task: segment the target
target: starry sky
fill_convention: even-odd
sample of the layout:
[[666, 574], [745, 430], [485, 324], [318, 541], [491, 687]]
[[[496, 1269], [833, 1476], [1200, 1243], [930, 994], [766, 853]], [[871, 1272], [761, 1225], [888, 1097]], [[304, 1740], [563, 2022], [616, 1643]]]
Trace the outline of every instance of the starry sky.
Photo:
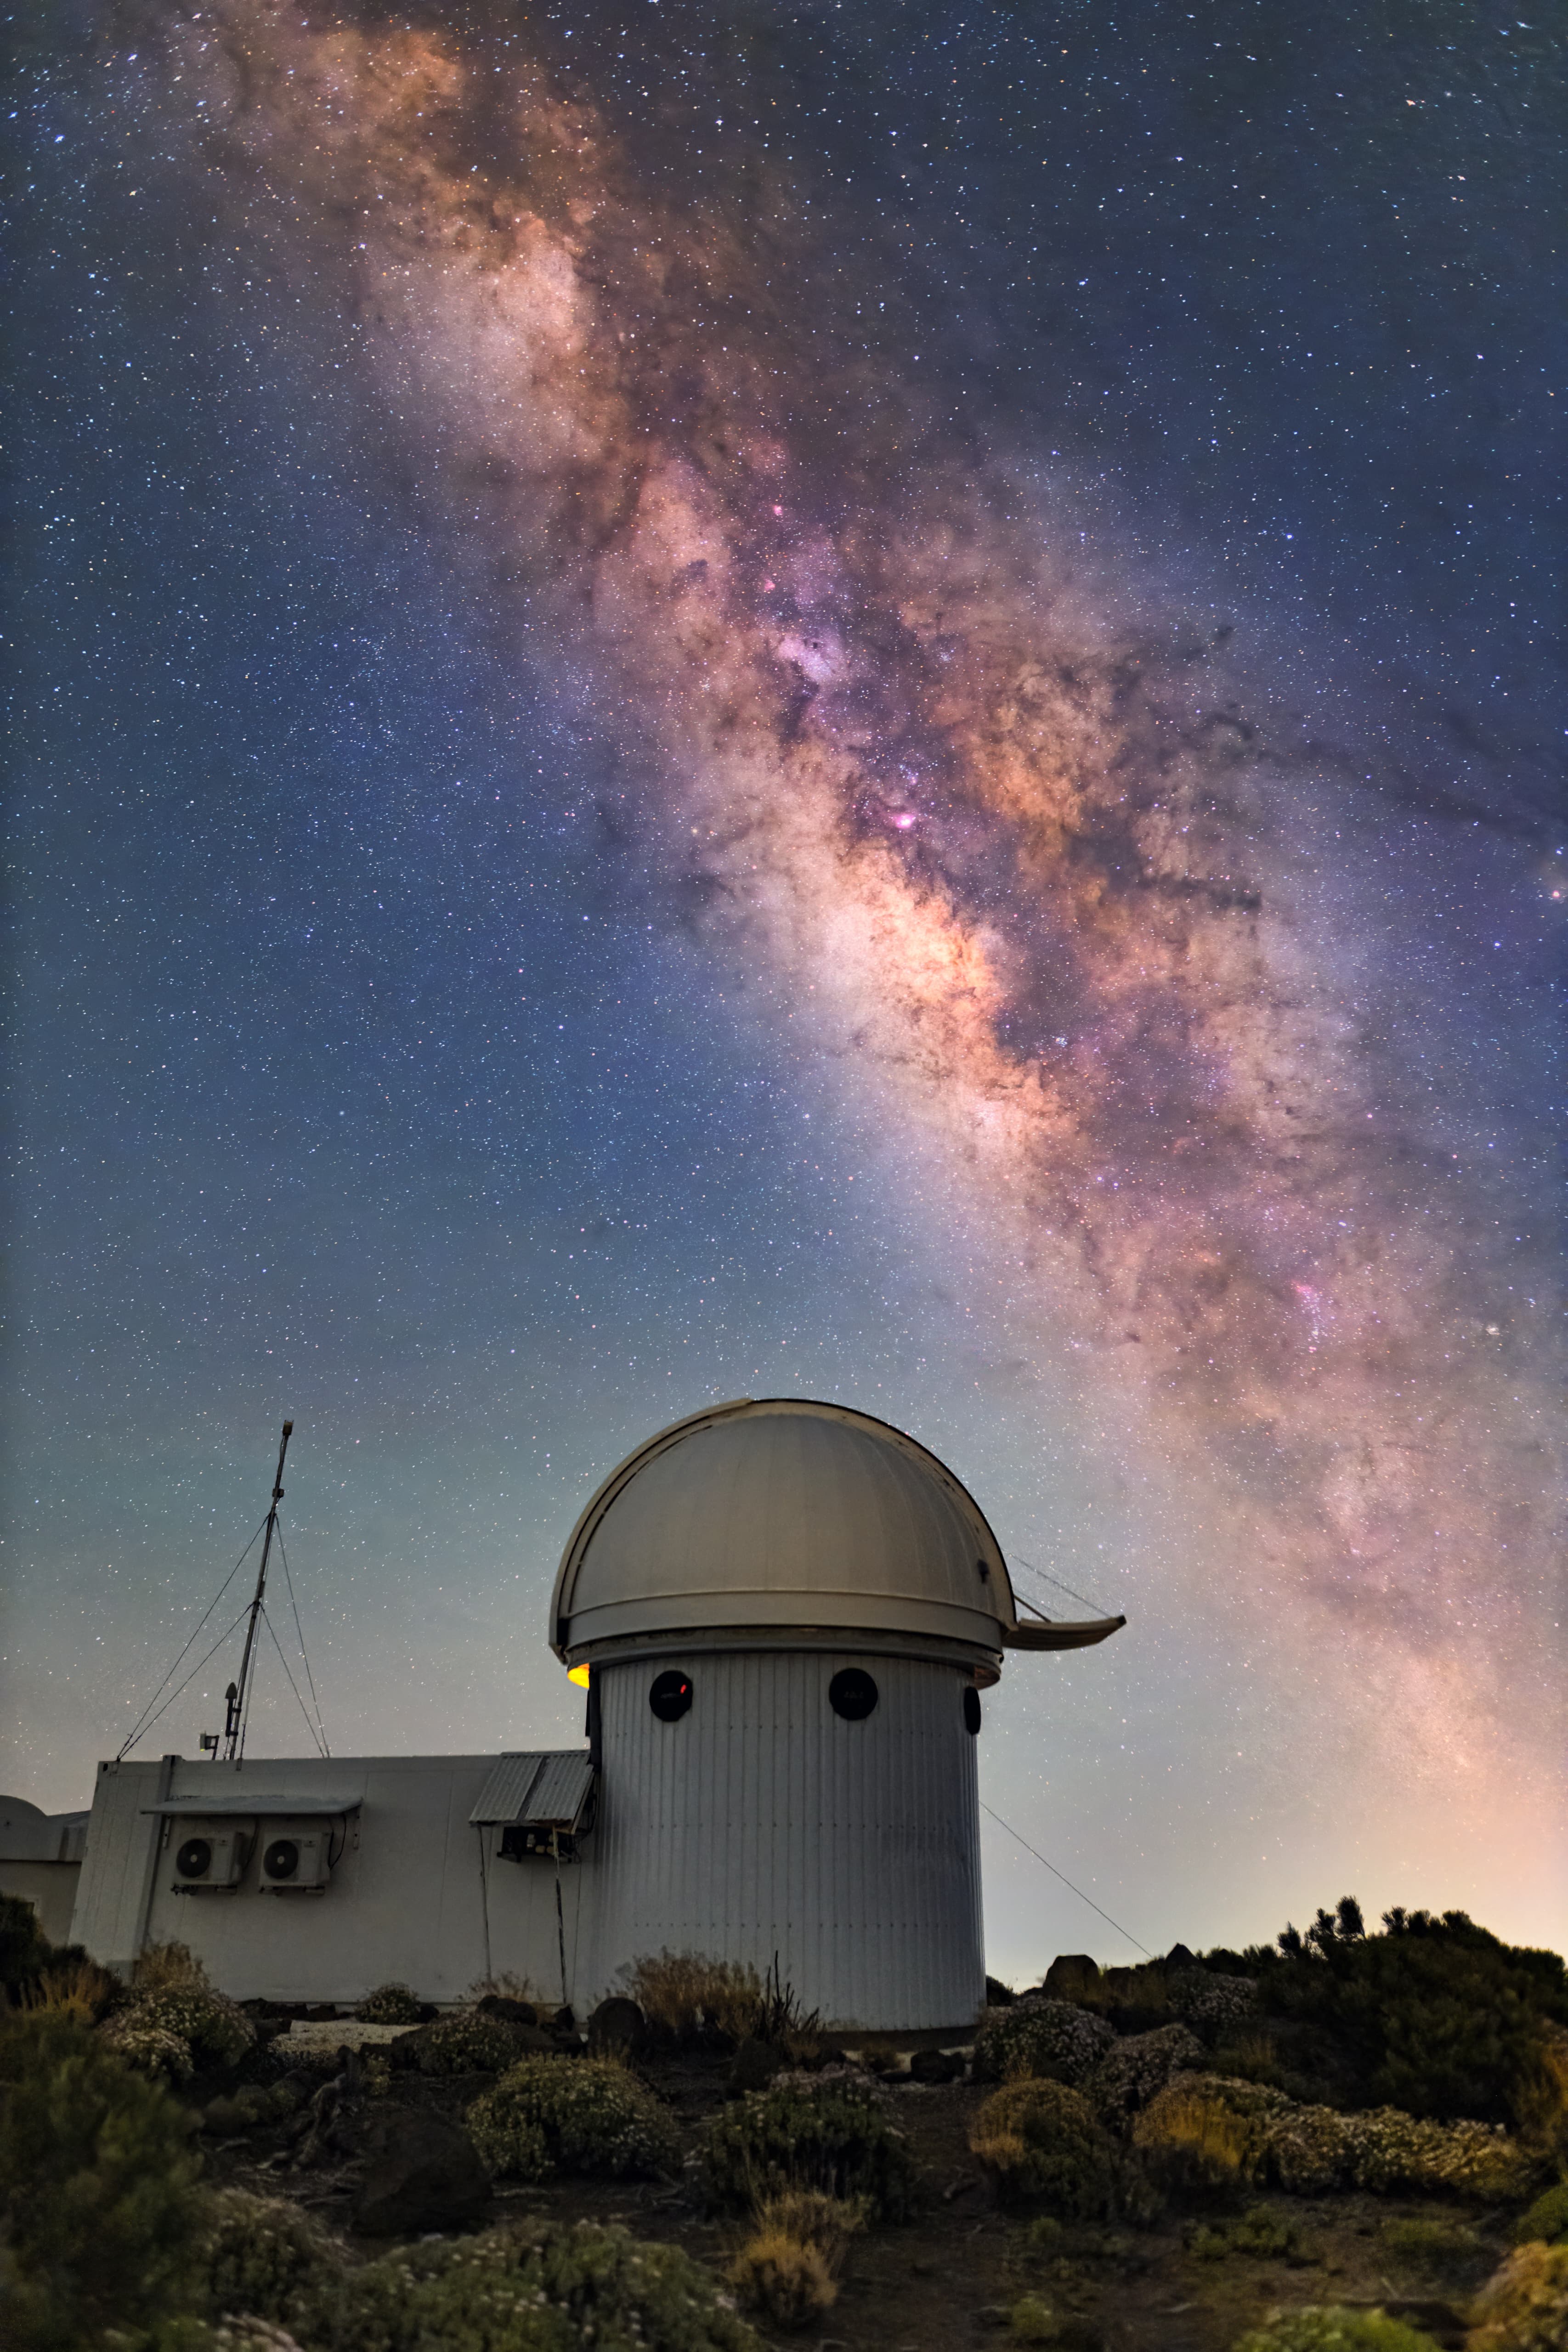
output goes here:
[[[1560, 597], [1563, 352], [1552, 310], [1564, 79], [1547, 22], [1476, 5], [107, 5], [31, 10], [14, 71], [5, 183], [12, 210], [11, 1318], [5, 1350], [4, 1784], [54, 1810], [81, 1804], [263, 1515], [280, 1420], [293, 1414], [284, 1538], [326, 1735], [335, 1752], [477, 1751], [575, 1739], [582, 1714], [543, 1639], [558, 1551], [599, 1476], [663, 1423], [733, 1394], [834, 1396], [909, 1428], [969, 1482], [1039, 1605], [1125, 1611], [1129, 1626], [1100, 1651], [1010, 1663], [982, 1733], [990, 1965], [1265, 1937], [1322, 1901], [1464, 1906], [1509, 1936], [1563, 1946], [1560, 965], [1567, 889]], [[262, 1653], [252, 1752], [308, 1747], [287, 1592]], [[231, 1643], [181, 1692], [137, 1752], [195, 1751], [237, 1659]]]

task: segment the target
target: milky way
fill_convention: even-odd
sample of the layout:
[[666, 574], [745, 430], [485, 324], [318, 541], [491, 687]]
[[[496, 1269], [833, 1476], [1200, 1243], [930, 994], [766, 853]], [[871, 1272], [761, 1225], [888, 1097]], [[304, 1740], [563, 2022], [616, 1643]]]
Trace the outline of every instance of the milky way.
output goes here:
[[1503, 845], [1537, 914], [1550, 902], [1555, 839], [1537, 798], [1495, 792], [1352, 644], [1227, 585], [1217, 552], [1180, 564], [1144, 552], [1137, 516], [1081, 449], [1044, 446], [1014, 415], [955, 400], [973, 321], [921, 309], [908, 224], [768, 135], [768, 74], [737, 37], [730, 76], [677, 84], [677, 40], [601, 12], [522, 32], [500, 13], [321, 16], [234, 3], [142, 34], [142, 64], [219, 222], [347, 325], [387, 492], [488, 599], [499, 646], [615, 751], [596, 852], [609, 893], [643, 893], [742, 978], [754, 1011], [871, 1130], [899, 1139], [895, 1176], [930, 1261], [963, 1255], [980, 1309], [1058, 1364], [1090, 1444], [1140, 1466], [1150, 1551], [1185, 1609], [1245, 1623], [1283, 1684], [1307, 1674], [1363, 1756], [1437, 1791], [1460, 1769], [1482, 1807], [1515, 1787], [1521, 1853], [1549, 1802], [1555, 1446], [1549, 1244], [1495, 1168], [1496, 1120], [1469, 1088], [1448, 944], [1432, 946], [1425, 1010], [1386, 861], [1419, 869], [1427, 838]]

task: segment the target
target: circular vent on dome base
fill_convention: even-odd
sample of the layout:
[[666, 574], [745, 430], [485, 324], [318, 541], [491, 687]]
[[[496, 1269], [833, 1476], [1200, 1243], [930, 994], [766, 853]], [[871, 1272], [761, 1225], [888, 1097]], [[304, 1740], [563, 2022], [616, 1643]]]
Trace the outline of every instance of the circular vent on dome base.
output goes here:
[[679, 1670], [671, 1669], [660, 1673], [655, 1678], [649, 1692], [649, 1706], [659, 1721], [673, 1723], [684, 1716], [690, 1708], [692, 1702], [692, 1686], [689, 1677]]
[[865, 1720], [875, 1709], [879, 1701], [878, 1685], [871, 1675], [859, 1667], [841, 1669], [833, 1676], [828, 1688], [829, 1702], [836, 1714], [848, 1721]]

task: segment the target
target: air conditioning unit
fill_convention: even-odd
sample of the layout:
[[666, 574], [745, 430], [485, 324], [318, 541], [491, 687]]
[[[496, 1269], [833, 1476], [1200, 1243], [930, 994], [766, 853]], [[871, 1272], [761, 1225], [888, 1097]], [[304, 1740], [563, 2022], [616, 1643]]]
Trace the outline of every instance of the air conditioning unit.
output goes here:
[[333, 1842], [342, 1840], [342, 1823], [321, 1821], [304, 1823], [276, 1822], [264, 1824], [261, 1839], [260, 1887], [265, 1892], [321, 1892], [327, 1884], [334, 1858]]
[[174, 1853], [175, 1892], [189, 1893], [215, 1889], [233, 1890], [243, 1877], [254, 1841], [254, 1824], [216, 1820], [186, 1819], [173, 1822], [170, 1842]]

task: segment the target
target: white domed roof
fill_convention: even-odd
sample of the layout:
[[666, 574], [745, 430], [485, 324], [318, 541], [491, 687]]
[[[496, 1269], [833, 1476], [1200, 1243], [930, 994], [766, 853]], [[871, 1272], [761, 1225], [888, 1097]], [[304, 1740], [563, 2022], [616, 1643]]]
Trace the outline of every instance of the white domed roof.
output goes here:
[[660, 1635], [754, 1632], [761, 1638], [847, 1631], [961, 1643], [996, 1656], [1017, 1622], [1012, 1588], [997, 1541], [972, 1496], [937, 1459], [903, 1433], [854, 1410], [807, 1400], [741, 1400], [677, 1423], [641, 1446], [607, 1478], [584, 1513], [564, 1552], [553, 1595], [552, 1633], [558, 1654], [574, 1663], [608, 1644], [639, 1646]]

